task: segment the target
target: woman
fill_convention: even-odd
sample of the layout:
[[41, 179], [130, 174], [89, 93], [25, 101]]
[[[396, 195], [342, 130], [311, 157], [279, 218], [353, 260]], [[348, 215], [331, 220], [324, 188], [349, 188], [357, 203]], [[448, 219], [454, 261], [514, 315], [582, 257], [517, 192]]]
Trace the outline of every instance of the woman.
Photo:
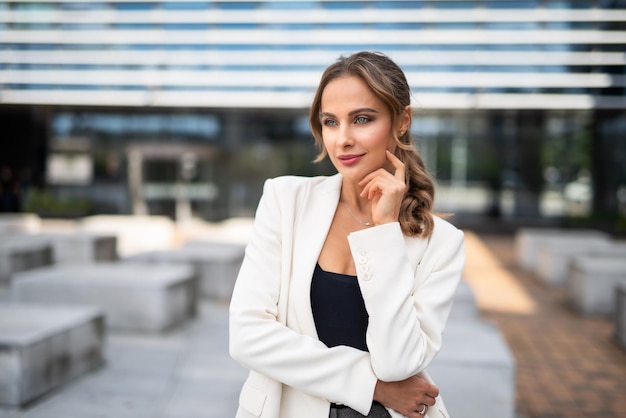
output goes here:
[[241, 393], [237, 417], [297, 418], [348, 417], [435, 417], [448, 416], [435, 388], [424, 371], [441, 347], [441, 337], [464, 264], [463, 233], [432, 213], [434, 186], [410, 138], [411, 111], [409, 86], [401, 69], [383, 53], [363, 52], [339, 59], [324, 72], [310, 111], [311, 130], [321, 151], [317, 161], [328, 156], [338, 172], [335, 176], [306, 178], [290, 176], [267, 180], [257, 211], [254, 228], [234, 290], [230, 307], [230, 355], [251, 371]]

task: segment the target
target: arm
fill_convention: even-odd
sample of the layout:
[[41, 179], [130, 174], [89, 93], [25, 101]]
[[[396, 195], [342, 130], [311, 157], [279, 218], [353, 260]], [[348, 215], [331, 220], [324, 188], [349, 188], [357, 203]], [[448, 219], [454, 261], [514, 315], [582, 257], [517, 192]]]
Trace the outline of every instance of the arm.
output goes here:
[[379, 381], [375, 388], [374, 399], [387, 407], [399, 412], [403, 417], [414, 418], [424, 418], [421, 412], [436, 404], [436, 398], [439, 394], [438, 388], [424, 379], [420, 375], [416, 375], [402, 381], [394, 382], [387, 382]]
[[293, 232], [293, 219], [281, 212], [277, 191], [272, 181], [267, 181], [256, 215], [255, 225], [233, 293], [230, 306], [230, 355], [243, 365], [268, 377], [316, 396], [349, 405], [365, 415], [369, 412], [376, 382], [368, 354], [349, 347], [339, 347], [329, 348], [317, 339], [297, 333], [284, 324], [287, 292], [286, 280], [280, 280], [285, 273], [283, 263], [291, 263], [289, 250], [283, 247], [291, 245], [288, 236]]
[[401, 381], [419, 373], [431, 362], [440, 348], [442, 335], [462, 272], [464, 260], [463, 233], [442, 220], [436, 226], [420, 265], [415, 272], [409, 261], [405, 242], [398, 223], [389, 223], [351, 234], [349, 240], [361, 289], [370, 318], [367, 334], [367, 340], [373, 368], [378, 378], [384, 381]]

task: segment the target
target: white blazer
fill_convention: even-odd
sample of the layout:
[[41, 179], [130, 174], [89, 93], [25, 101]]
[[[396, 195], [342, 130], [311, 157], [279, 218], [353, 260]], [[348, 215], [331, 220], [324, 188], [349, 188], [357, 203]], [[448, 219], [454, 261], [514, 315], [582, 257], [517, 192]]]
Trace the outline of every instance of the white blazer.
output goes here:
[[[232, 296], [230, 307], [230, 355], [251, 371], [241, 391], [237, 418], [328, 418], [330, 402], [345, 404], [365, 415], [369, 412], [377, 379], [388, 381], [402, 380], [419, 373], [428, 379], [424, 371], [441, 347], [442, 335], [464, 265], [463, 233], [447, 222], [435, 216], [434, 233], [427, 239], [403, 236], [398, 222], [373, 227], [349, 234], [348, 240], [357, 270], [357, 277], [369, 316], [366, 338], [369, 352], [343, 346], [328, 348], [318, 338], [310, 304], [310, 285], [315, 267], [339, 201], [342, 177], [338, 174], [330, 177], [281, 177], [266, 181], [263, 194], [258, 206], [253, 230]], [[428, 417], [448, 416], [439, 397], [436, 406], [429, 408]], [[394, 417], [402, 416], [394, 411], [390, 411]]]

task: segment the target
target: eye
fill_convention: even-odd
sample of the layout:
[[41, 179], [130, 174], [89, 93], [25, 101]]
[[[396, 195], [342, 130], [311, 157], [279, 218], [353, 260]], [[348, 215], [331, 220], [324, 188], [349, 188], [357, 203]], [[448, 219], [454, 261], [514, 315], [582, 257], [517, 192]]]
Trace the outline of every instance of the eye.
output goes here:
[[366, 123], [370, 121], [370, 118], [365, 116], [359, 116], [355, 119], [355, 123], [358, 124], [362, 124]]
[[331, 119], [325, 119], [322, 121], [322, 125], [331, 127], [336, 126], [337, 126], [337, 122], [335, 120]]

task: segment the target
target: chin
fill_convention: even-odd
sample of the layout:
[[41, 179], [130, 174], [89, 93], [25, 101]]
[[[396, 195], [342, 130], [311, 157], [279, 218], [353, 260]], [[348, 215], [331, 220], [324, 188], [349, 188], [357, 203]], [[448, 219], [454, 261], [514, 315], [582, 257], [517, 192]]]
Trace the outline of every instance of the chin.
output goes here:
[[358, 182], [362, 180], [368, 174], [375, 170], [365, 170], [354, 167], [338, 167], [337, 170], [342, 176], [346, 180], [352, 180]]

